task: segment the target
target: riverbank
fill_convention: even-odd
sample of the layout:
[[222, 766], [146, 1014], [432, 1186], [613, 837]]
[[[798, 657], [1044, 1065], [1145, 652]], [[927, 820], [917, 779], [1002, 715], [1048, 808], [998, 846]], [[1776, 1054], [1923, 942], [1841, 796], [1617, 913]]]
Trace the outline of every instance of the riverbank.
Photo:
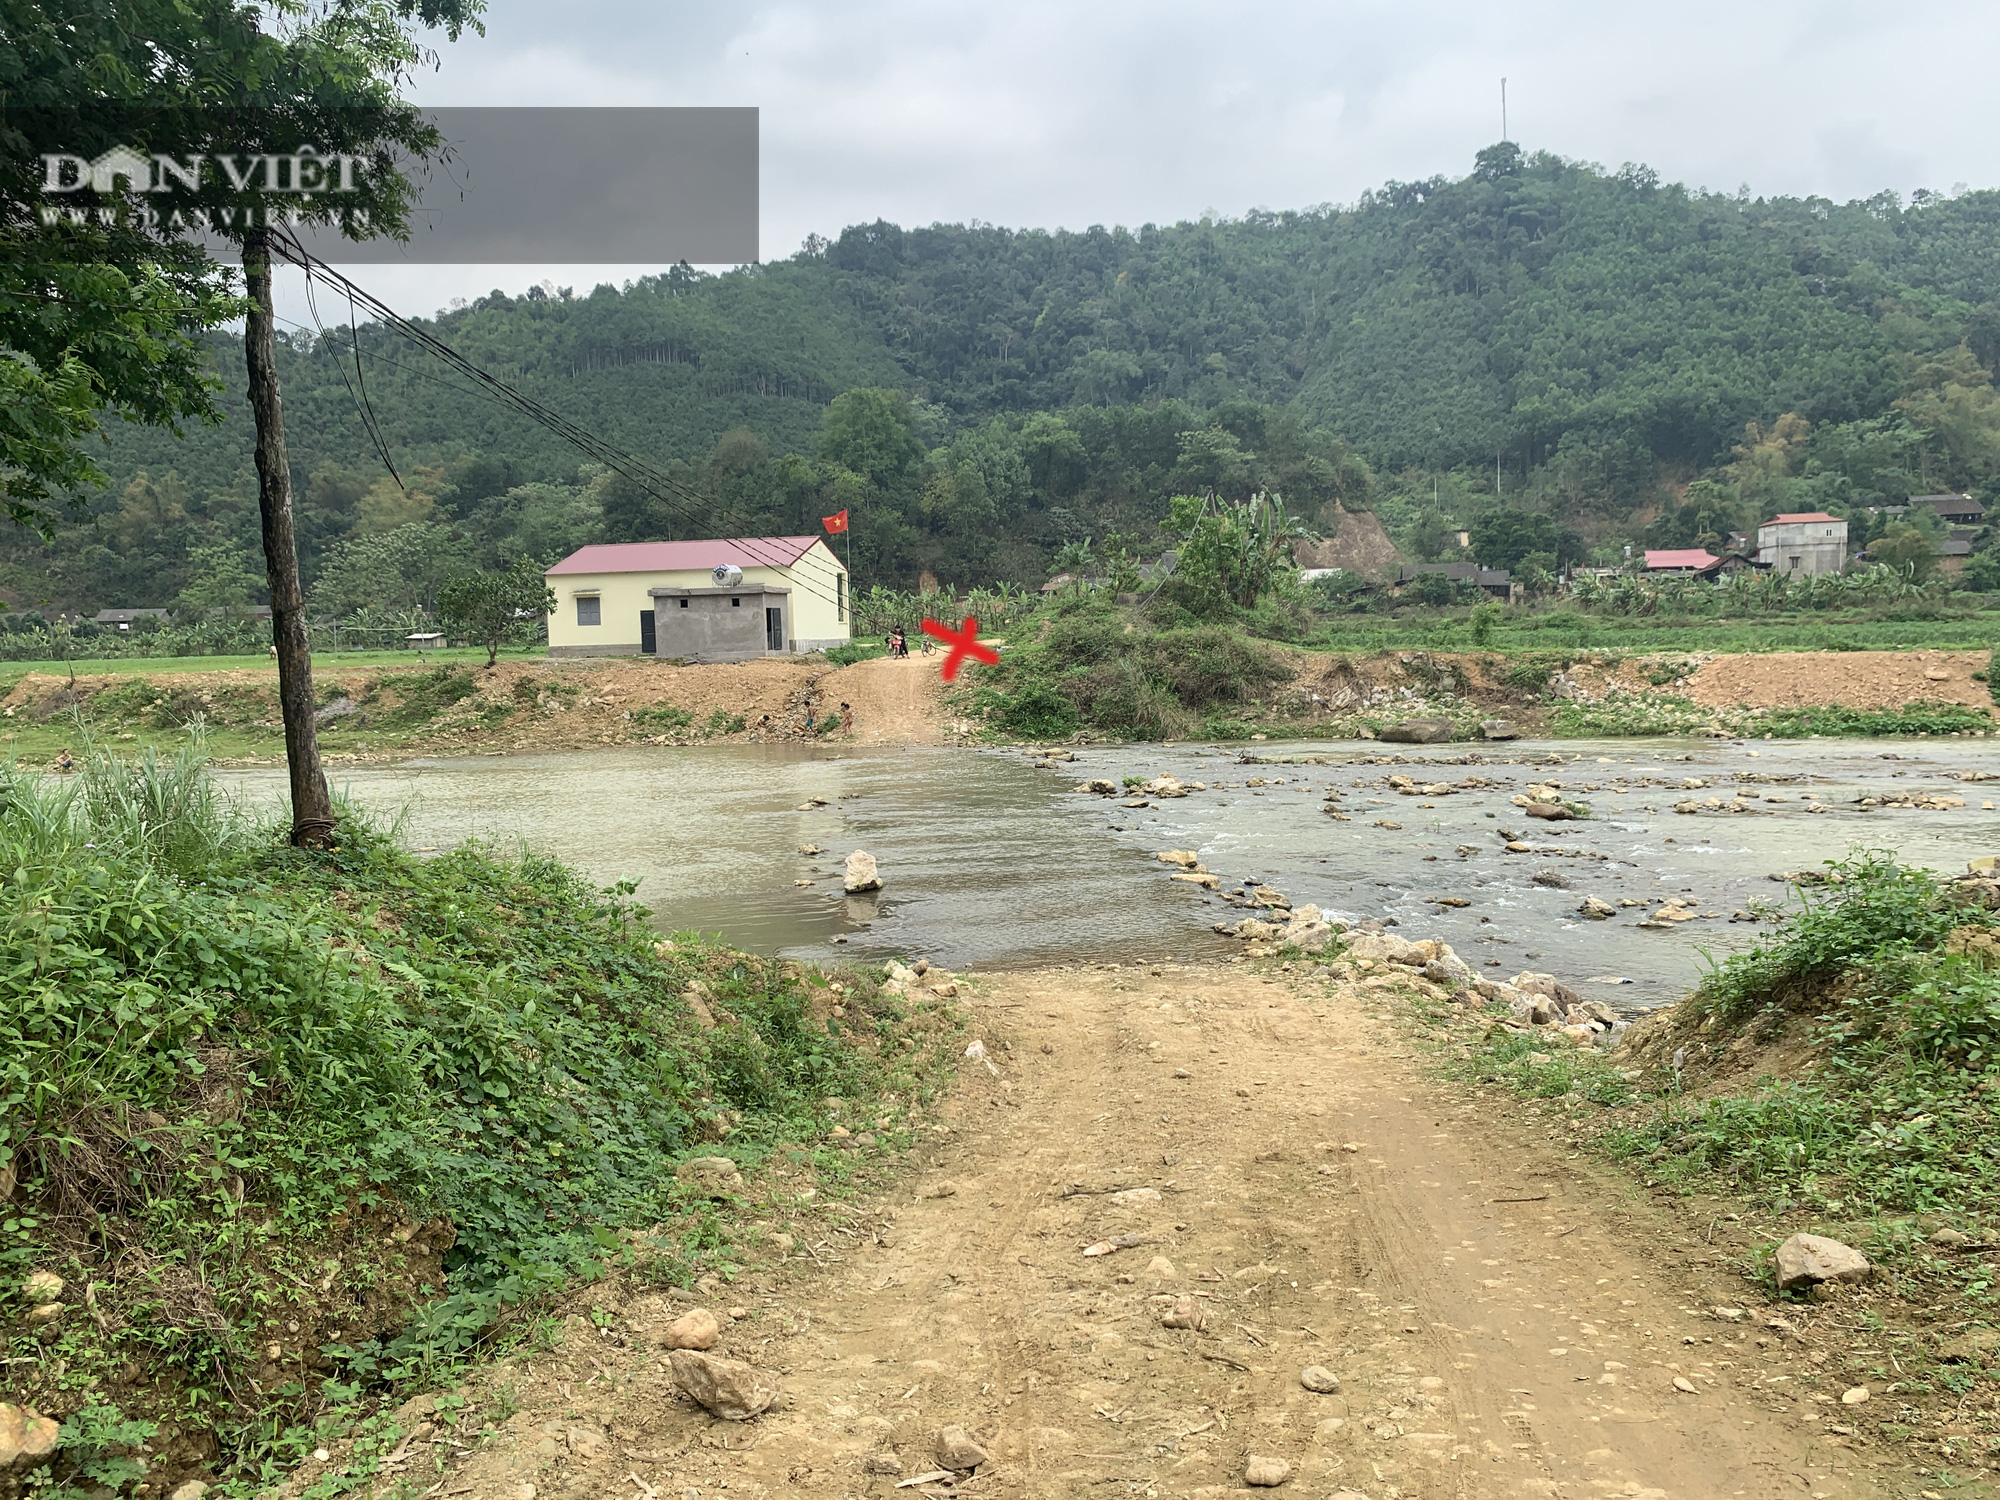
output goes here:
[[[1375, 738], [1412, 719], [1437, 719], [1456, 740], [1480, 740], [1498, 718], [1510, 734], [1569, 738], [1629, 734], [1802, 737], [1810, 734], [1989, 733], [1994, 709], [1983, 652], [1911, 651], [1635, 656], [1606, 652], [1443, 652], [1313, 653], [1249, 643], [1270, 665], [1260, 686], [1187, 718], [1186, 731], [1219, 740]], [[706, 743], [963, 744], [1011, 738], [1116, 739], [1075, 715], [1012, 711], [1010, 696], [1024, 689], [973, 669], [950, 691], [940, 681], [935, 657], [829, 666], [821, 657], [691, 666], [635, 660], [503, 660], [493, 671], [465, 661], [428, 666], [334, 665], [315, 672], [323, 748], [331, 764], [362, 764], [414, 754], [517, 753], [622, 745], [681, 746]], [[23, 673], [0, 692], [0, 757], [40, 765], [84, 736], [127, 749], [174, 742], [198, 721], [216, 757], [250, 764], [283, 756], [274, 667], [148, 673], [123, 663], [117, 672]]]
[[[228, 1479], [248, 1493], [412, 1385], [430, 1385], [512, 1339], [533, 1337], [546, 1298], [642, 1251], [656, 1276], [685, 1281], [731, 1265], [734, 1244], [758, 1237], [726, 1204], [739, 1170], [769, 1163], [838, 1204], [911, 1140], [957, 1034], [948, 974], [910, 983], [742, 953], [687, 933], [663, 939], [638, 907], [545, 858], [469, 846], [420, 861], [351, 819], [330, 854], [296, 852], [221, 802], [196, 759], [172, 764], [88, 760], [76, 778], [15, 779], [0, 810], [0, 851], [10, 872], [0, 912], [14, 960], [0, 985], [1, 1193], [6, 1397], [65, 1425], [56, 1475], [83, 1492]], [[14, 1479], [18, 1428], [0, 1412], [0, 1473]]]

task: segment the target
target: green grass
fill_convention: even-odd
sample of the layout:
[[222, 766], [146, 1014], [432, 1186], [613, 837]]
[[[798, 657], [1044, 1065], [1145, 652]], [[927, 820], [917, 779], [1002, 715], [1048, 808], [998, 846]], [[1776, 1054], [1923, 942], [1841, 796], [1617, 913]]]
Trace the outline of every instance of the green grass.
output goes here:
[[[124, 1417], [216, 1436], [216, 1474], [259, 1482], [313, 1440], [313, 1421], [477, 1354], [547, 1291], [627, 1251], [627, 1231], [649, 1233], [663, 1274], [684, 1280], [705, 1264], [727, 1271], [748, 1228], [673, 1177], [686, 1155], [724, 1153], [747, 1165], [825, 1138], [837, 1116], [883, 1115], [879, 1152], [908, 1140], [920, 1102], [947, 1073], [953, 1018], [920, 1002], [883, 995], [868, 974], [834, 975], [726, 950], [688, 934], [663, 944], [625, 887], [604, 890], [536, 855], [470, 846], [421, 861], [347, 814], [335, 852], [293, 851], [260, 815], [217, 794], [195, 748], [123, 762], [93, 749], [73, 778], [11, 777], [0, 790], [0, 915], [10, 961], [0, 973], [0, 1157], [20, 1178], [0, 1223], [0, 1285], [42, 1268], [92, 1292], [104, 1323], [73, 1310], [43, 1339], [18, 1322], [8, 1329], [11, 1398], [109, 1433]], [[814, 1157], [834, 1184], [860, 1160], [828, 1149]], [[698, 1026], [684, 993], [698, 982], [716, 1025]], [[272, 1368], [262, 1351], [267, 1340], [294, 1351]], [[828, 1020], [836, 978], [846, 1019]]]
[[1501, 654], [1553, 650], [1614, 650], [1642, 654], [1689, 652], [1731, 653], [1816, 650], [1838, 651], [1913, 649], [1989, 650], [2000, 631], [2000, 611], [1982, 611], [1965, 618], [1890, 621], [1874, 611], [1721, 621], [1651, 617], [1615, 617], [1564, 611], [1529, 613], [1516, 609], [1481, 643], [1475, 643], [1466, 613], [1411, 614], [1402, 618], [1347, 616], [1330, 618], [1298, 644], [1308, 649], [1362, 651], [1401, 649], [1488, 650]]
[[[0, 692], [30, 673], [92, 676], [257, 670], [275, 671], [275, 660], [267, 654], [228, 656], [88, 658], [0, 663]], [[485, 664], [484, 648], [452, 648], [418, 654], [411, 651], [314, 652], [312, 658], [315, 669], [379, 667], [411, 668], [435, 664]], [[547, 660], [545, 646], [529, 649], [501, 651], [501, 660]]]

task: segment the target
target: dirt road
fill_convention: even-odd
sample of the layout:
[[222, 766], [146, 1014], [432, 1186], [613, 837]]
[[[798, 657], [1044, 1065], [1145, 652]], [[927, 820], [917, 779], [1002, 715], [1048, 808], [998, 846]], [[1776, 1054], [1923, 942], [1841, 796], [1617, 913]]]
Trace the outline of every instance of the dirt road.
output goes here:
[[[1853, 1449], [1801, 1345], [1749, 1318], [1721, 1322], [1707, 1309], [1750, 1290], [1702, 1258], [1646, 1201], [1426, 1079], [1369, 986], [1267, 980], [1221, 967], [1048, 971], [991, 978], [971, 1004], [998, 1073], [973, 1060], [935, 1141], [902, 1191], [703, 1300], [726, 1318], [721, 1352], [779, 1373], [790, 1392], [786, 1407], [747, 1424], [717, 1423], [675, 1391], [655, 1336], [684, 1303], [607, 1291], [608, 1332], [574, 1316], [562, 1347], [491, 1375], [523, 1404], [495, 1441], [455, 1460], [440, 1493], [478, 1497], [774, 1495], [1171, 1496], [1240, 1493], [1252, 1454], [1289, 1463], [1287, 1492], [1320, 1497], [1875, 1496], [1870, 1451]], [[992, 1454], [971, 1481], [893, 1487], [932, 1470], [936, 1434], [960, 1423]], [[1163, 1328], [1158, 1313], [1186, 1298], [1203, 1329]], [[1338, 1393], [1314, 1394], [1298, 1378], [1309, 1363], [1338, 1374]], [[1123, 1234], [1142, 1243], [1092, 1258], [1082, 1248]], [[770, 1223], [785, 1219], [785, 1186], [770, 1186]]]
[[817, 682], [824, 713], [837, 712], [837, 705], [844, 701], [852, 705], [851, 727], [843, 730], [841, 737], [860, 744], [940, 744], [946, 742], [946, 716], [938, 658], [919, 655], [897, 660], [882, 658], [860, 662], [827, 674]]

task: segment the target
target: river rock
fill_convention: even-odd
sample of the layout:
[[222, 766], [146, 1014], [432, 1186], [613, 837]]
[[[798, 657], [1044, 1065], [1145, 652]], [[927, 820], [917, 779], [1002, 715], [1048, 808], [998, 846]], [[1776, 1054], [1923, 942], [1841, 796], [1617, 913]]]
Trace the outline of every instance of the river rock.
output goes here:
[[1593, 920], [1604, 920], [1616, 915], [1617, 908], [1609, 902], [1593, 895], [1585, 897], [1577, 911], [1586, 918]]
[[1389, 933], [1364, 933], [1350, 939], [1346, 950], [1348, 957], [1391, 962], [1420, 968], [1431, 958], [1415, 944]]
[[60, 1426], [54, 1419], [43, 1416], [28, 1407], [0, 1402], [0, 1481], [17, 1481], [21, 1475], [49, 1461], [57, 1449]]
[[1108, 796], [1115, 795], [1119, 789], [1118, 785], [1115, 781], [1105, 778], [1094, 778], [1078, 785], [1075, 790], [1080, 793], [1087, 793]]
[[712, 1348], [720, 1337], [720, 1324], [714, 1314], [705, 1308], [695, 1308], [674, 1319], [662, 1332], [661, 1341], [667, 1349], [703, 1351]]
[[1447, 742], [1452, 738], [1453, 726], [1447, 718], [1413, 718], [1377, 731], [1377, 739], [1388, 742], [1422, 744]]
[[1513, 976], [1510, 982], [1516, 989], [1527, 995], [1544, 997], [1554, 1004], [1559, 1015], [1567, 1012], [1569, 1008], [1583, 1004], [1583, 996], [1547, 973], [1524, 971]]
[[1450, 989], [1468, 988], [1475, 984], [1478, 977], [1473, 969], [1447, 946], [1440, 944], [1441, 952], [1422, 967], [1422, 973], [1426, 979]]
[[957, 1471], [973, 1470], [990, 1461], [990, 1455], [969, 1433], [963, 1426], [954, 1424], [943, 1427], [938, 1433], [934, 1451], [940, 1467]]
[[691, 1350], [672, 1350], [669, 1355], [673, 1377], [678, 1387], [715, 1416], [728, 1421], [743, 1421], [764, 1411], [783, 1393], [780, 1383], [747, 1364]]
[[742, 1189], [743, 1183], [737, 1164], [730, 1158], [718, 1156], [707, 1156], [687, 1159], [676, 1165], [675, 1175], [678, 1180], [689, 1183], [713, 1196], [722, 1196]]
[[881, 889], [882, 883], [874, 856], [864, 851], [857, 850], [848, 855], [845, 862], [844, 890], [851, 894], [872, 891]]
[[1187, 850], [1167, 850], [1155, 852], [1155, 859], [1162, 863], [1176, 866], [1184, 870], [1193, 870], [1199, 868], [1200, 860], [1198, 852]]
[[1872, 1265], [1861, 1253], [1842, 1243], [1825, 1237], [1802, 1233], [1794, 1235], [1779, 1245], [1775, 1253], [1777, 1284], [1781, 1290], [1815, 1286], [1825, 1283], [1863, 1280], [1872, 1273]]
[[1304, 1368], [1299, 1376], [1300, 1384], [1306, 1389], [1315, 1393], [1328, 1394], [1339, 1392], [1340, 1382], [1336, 1374], [1324, 1366], [1313, 1364]]
[[1523, 809], [1528, 817], [1551, 821], [1566, 821], [1575, 820], [1576, 814], [1563, 804], [1553, 803], [1530, 802]]
[[1283, 1458], [1254, 1455], [1248, 1456], [1245, 1473], [1245, 1484], [1254, 1487], [1275, 1487], [1283, 1485], [1291, 1475], [1291, 1464]]
[[1479, 726], [1482, 738], [1491, 741], [1500, 741], [1518, 739], [1519, 733], [1512, 721], [1505, 719], [1490, 719], [1482, 721]]
[[1162, 798], [1179, 798], [1187, 796], [1187, 788], [1175, 778], [1170, 775], [1164, 775], [1144, 784], [1143, 790], [1152, 795]]

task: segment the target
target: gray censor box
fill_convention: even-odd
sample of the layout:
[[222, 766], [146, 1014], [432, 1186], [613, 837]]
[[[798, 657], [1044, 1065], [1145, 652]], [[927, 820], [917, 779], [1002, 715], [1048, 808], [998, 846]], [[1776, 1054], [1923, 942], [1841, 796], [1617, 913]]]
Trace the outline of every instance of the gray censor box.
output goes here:
[[409, 218], [409, 240], [347, 241], [331, 229], [300, 226], [299, 241], [319, 259], [349, 263], [747, 263], [759, 259], [759, 112], [754, 108], [534, 108], [468, 107], [425, 110], [449, 143], [445, 158], [401, 167], [420, 197]]
[[[164, 237], [197, 239], [218, 259], [234, 258], [236, 234], [247, 220], [285, 225], [309, 254], [323, 261], [356, 264], [494, 264], [748, 263], [759, 256], [759, 117], [756, 108], [528, 108], [464, 107], [422, 111], [444, 138], [440, 153], [414, 160], [337, 153], [317, 143], [271, 140], [283, 127], [245, 110], [239, 132], [212, 125], [201, 148], [189, 151], [173, 138], [172, 119], [150, 120], [142, 108], [120, 126], [101, 121], [89, 148], [61, 136], [86, 134], [61, 120], [44, 132], [26, 112], [9, 118], [41, 147], [35, 168], [44, 221], [99, 219], [107, 215], [147, 224]], [[384, 172], [400, 175], [411, 191], [406, 240], [311, 221]], [[129, 127], [132, 138], [105, 142], [105, 134]]]

